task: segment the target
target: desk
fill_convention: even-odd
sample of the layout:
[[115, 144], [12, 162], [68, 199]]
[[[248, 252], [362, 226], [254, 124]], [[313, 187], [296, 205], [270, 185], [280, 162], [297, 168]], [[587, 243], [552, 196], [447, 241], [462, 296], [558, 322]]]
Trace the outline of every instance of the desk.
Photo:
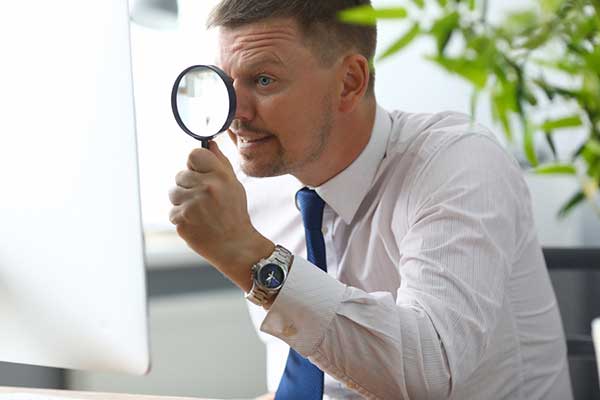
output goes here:
[[0, 395], [4, 393], [27, 393], [67, 398], [94, 400], [201, 400], [197, 398], [183, 397], [158, 396], [126, 394], [91, 392], [82, 392], [63, 390], [35, 389], [16, 387], [0, 387]]

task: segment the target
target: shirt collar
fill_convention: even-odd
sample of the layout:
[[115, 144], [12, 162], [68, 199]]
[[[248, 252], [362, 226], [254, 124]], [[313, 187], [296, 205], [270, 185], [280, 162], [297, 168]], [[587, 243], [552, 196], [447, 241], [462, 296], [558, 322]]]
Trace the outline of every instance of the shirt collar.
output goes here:
[[388, 140], [391, 132], [392, 123], [389, 113], [377, 104], [374, 125], [368, 144], [354, 161], [345, 169], [337, 175], [315, 189], [321, 198], [343, 219], [346, 224], [350, 224], [362, 201], [370, 189], [380, 163], [384, 157]]

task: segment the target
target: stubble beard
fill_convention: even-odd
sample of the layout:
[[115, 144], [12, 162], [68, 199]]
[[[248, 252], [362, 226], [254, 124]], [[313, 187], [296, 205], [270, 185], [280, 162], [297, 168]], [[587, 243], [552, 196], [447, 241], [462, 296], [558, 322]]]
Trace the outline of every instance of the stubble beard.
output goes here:
[[[283, 147], [279, 144], [276, 154], [268, 162], [259, 163], [259, 160], [242, 155], [240, 161], [242, 170], [247, 176], [260, 178], [280, 176], [287, 174], [295, 175], [295, 172], [300, 171], [310, 164], [319, 160], [323, 154], [330, 138], [333, 125], [333, 121], [332, 104], [329, 97], [326, 97], [323, 102], [323, 113], [318, 124], [314, 130], [316, 132], [310, 146], [307, 150], [305, 155], [296, 160], [291, 160]], [[273, 135], [277, 138], [279, 135]]]

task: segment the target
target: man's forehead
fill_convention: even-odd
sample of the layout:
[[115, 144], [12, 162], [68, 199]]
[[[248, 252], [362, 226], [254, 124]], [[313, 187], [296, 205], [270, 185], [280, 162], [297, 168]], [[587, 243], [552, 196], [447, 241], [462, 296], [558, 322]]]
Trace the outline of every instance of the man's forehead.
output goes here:
[[230, 53], [255, 47], [262, 47], [272, 45], [285, 45], [290, 42], [301, 43], [303, 38], [298, 25], [294, 19], [290, 18], [274, 18], [235, 27], [221, 27], [218, 32], [218, 39], [220, 52]]

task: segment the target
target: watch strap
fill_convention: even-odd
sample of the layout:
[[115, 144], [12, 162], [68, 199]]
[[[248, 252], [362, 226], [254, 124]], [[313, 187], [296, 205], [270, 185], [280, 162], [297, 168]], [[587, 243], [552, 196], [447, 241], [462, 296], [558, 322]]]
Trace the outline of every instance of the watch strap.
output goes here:
[[[289, 268], [292, 262], [292, 253], [281, 245], [276, 245], [275, 249], [269, 257], [262, 259], [252, 267], [251, 275], [253, 284], [250, 292], [245, 295], [246, 299], [259, 306], [263, 306], [278, 293], [285, 282]], [[261, 267], [268, 264], [276, 264], [282, 267], [285, 272], [285, 277], [281, 286], [275, 290], [264, 287], [258, 280], [258, 273]]]

